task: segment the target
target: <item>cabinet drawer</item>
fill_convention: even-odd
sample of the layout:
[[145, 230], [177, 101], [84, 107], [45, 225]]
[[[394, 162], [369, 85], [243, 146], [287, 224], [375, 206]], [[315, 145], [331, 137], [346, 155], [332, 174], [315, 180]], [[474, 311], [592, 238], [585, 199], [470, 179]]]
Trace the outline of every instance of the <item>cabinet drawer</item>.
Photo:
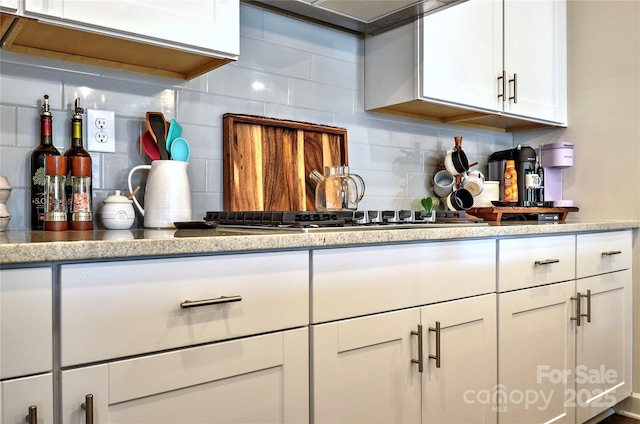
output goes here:
[[[208, 257], [180, 258], [64, 265], [61, 270], [61, 359], [64, 366], [108, 359], [231, 338], [306, 325], [308, 321], [309, 293], [308, 251], [271, 253], [226, 255]], [[217, 298], [226, 302], [182, 309], [182, 302]]]
[[50, 371], [52, 367], [52, 270], [48, 267], [40, 268], [8, 269], [0, 269], [0, 379], [15, 377]]
[[575, 279], [575, 236], [570, 234], [565, 236], [533, 237], [499, 240], [498, 245], [498, 291], [502, 292]]
[[632, 263], [632, 238], [631, 231], [617, 231], [611, 232], [584, 234], [577, 235], [577, 278], [581, 278], [604, 273], [626, 269], [631, 267]]
[[316, 323], [386, 311], [488, 293], [495, 292], [496, 240], [469, 240], [426, 243], [346, 248], [314, 251], [312, 259], [312, 322]]
[[85, 424], [84, 412], [81, 406], [87, 394], [93, 395], [93, 413], [99, 423], [137, 424], [142, 423], [306, 423], [309, 416], [309, 375], [308, 328], [292, 330], [222, 342], [92, 366], [75, 368], [61, 372], [62, 423]]

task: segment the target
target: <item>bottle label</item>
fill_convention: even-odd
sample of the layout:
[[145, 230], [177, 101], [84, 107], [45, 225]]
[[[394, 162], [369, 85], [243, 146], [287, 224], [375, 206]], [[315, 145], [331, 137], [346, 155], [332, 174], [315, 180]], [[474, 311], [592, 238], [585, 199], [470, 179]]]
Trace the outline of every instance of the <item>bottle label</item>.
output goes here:
[[527, 173], [525, 176], [525, 187], [528, 189], [535, 189], [540, 187], [541, 185], [541, 179], [539, 175], [531, 173]]

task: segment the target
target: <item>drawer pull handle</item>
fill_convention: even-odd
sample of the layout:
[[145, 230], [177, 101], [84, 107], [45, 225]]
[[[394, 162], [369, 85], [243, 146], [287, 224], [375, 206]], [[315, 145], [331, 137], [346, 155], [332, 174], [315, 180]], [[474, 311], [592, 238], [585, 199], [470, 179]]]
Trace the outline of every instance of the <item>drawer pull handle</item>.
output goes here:
[[587, 318], [587, 322], [590, 323], [591, 321], [591, 290], [587, 290], [587, 294], [585, 295], [580, 295], [579, 293], [579, 296], [586, 297], [587, 299], [587, 312], [588, 313], [584, 314], [579, 315]]
[[436, 369], [441, 367], [441, 325], [440, 321], [436, 321], [436, 325], [435, 328], [430, 326], [429, 331], [435, 332], [435, 351], [436, 351], [435, 355], [429, 355], [429, 359], [434, 359], [436, 362]]
[[411, 335], [417, 335], [418, 339], [418, 359], [412, 359], [411, 362], [418, 364], [418, 370], [421, 374], [424, 370], [423, 357], [423, 329], [422, 325], [418, 325], [418, 331], [411, 331]]
[[619, 251], [610, 251], [602, 252], [601, 256], [609, 256], [621, 254], [622, 252], [618, 250]]
[[25, 418], [26, 422], [29, 424], [37, 424], [37, 406], [33, 405], [28, 408], [28, 414]]
[[580, 301], [582, 296], [580, 292], [577, 292], [577, 297], [571, 297], [571, 300], [575, 300], [577, 301], [576, 308], [576, 317], [571, 317], [571, 320], [577, 321], [577, 326], [581, 326], [581, 316], [582, 318], [581, 309], [581, 301]]
[[88, 393], [85, 397], [85, 401], [81, 406], [85, 411], [85, 420], [86, 424], [93, 424], [93, 395]]
[[555, 263], [559, 263], [561, 261], [558, 259], [544, 259], [546, 260], [536, 261], [535, 260], [535, 265], [537, 266], [542, 265], [546, 265]]
[[222, 304], [241, 301], [243, 296], [237, 295], [235, 296], [223, 296], [216, 298], [210, 299], [198, 300], [194, 301], [186, 300], [179, 305], [181, 309], [212, 305]]

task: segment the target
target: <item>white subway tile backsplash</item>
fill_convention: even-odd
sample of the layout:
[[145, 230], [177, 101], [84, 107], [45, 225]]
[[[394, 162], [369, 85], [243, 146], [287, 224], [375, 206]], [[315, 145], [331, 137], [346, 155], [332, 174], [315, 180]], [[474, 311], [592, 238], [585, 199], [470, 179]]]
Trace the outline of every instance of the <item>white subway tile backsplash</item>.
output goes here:
[[33, 59], [29, 56], [14, 54], [2, 51], [1, 64], [0, 90], [1, 96], [0, 100], [3, 105], [29, 106], [35, 108], [40, 108], [42, 98], [46, 94], [50, 96], [50, 104], [53, 109], [61, 109], [63, 104], [62, 93], [62, 85], [63, 73], [38, 66], [31, 66], [13, 61], [29, 61]]
[[357, 90], [363, 90], [364, 81], [361, 77], [363, 74], [363, 64], [353, 63], [325, 56], [318, 55], [314, 55], [311, 62], [311, 80], [324, 84], [347, 88]]
[[311, 75], [311, 66], [312, 54], [302, 50], [292, 48], [287, 46], [277, 45], [260, 40], [251, 38], [242, 38], [241, 43], [243, 52], [238, 61], [236, 66], [244, 68], [264, 71], [278, 75], [299, 78], [310, 79]]
[[[494, 151], [510, 148], [513, 142], [512, 134], [460, 127], [364, 111], [364, 41], [360, 36], [299, 20], [243, 3], [241, 7], [241, 41], [239, 61], [222, 67], [188, 82], [3, 52], [0, 58], [0, 174], [7, 175], [14, 189], [7, 205], [13, 216], [8, 229], [29, 228], [29, 157], [39, 138], [39, 114], [43, 94], [50, 95], [53, 115], [54, 145], [63, 153], [69, 148], [71, 104], [78, 96], [82, 107], [115, 111], [116, 153], [93, 153], [94, 211], [99, 211], [102, 200], [116, 189], [128, 193], [127, 175], [134, 166], [150, 162], [140, 147], [140, 136], [146, 130], [145, 115], [147, 111], [162, 111], [167, 119], [176, 118], [183, 126], [183, 136], [190, 142], [192, 158], [188, 168], [192, 197], [193, 219], [201, 220], [206, 212], [223, 208], [222, 116], [226, 113], [250, 114], [347, 128], [351, 170], [366, 179], [366, 193], [360, 209], [420, 209], [419, 199], [431, 193], [431, 180], [446, 151], [454, 145], [453, 136], [462, 135], [464, 148], [471, 161], [480, 161], [479, 168], [485, 173], [488, 156]], [[133, 183], [144, 186], [145, 176], [137, 172]], [[135, 226], [141, 226], [142, 220], [139, 215]], [[143, 190], [136, 198], [143, 200]]]
[[308, 81], [289, 79], [289, 105], [296, 107], [329, 111], [338, 114], [353, 114], [353, 90], [330, 86]]
[[17, 108], [10, 106], [0, 106], [0, 146], [17, 146]]
[[263, 18], [263, 39], [269, 42], [296, 48], [318, 54], [330, 56], [333, 51], [333, 45], [334, 39], [333, 34], [335, 31], [325, 27], [285, 16], [278, 13], [264, 13]]

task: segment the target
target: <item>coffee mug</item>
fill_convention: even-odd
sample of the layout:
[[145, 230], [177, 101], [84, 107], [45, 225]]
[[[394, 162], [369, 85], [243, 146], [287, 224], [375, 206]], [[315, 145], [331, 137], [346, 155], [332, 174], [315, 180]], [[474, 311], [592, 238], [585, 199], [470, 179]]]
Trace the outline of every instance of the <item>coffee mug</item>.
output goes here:
[[455, 149], [447, 151], [444, 162], [446, 170], [451, 174], [455, 176], [456, 175], [461, 174], [469, 170], [469, 162], [467, 157], [465, 153], [462, 149]]
[[463, 188], [451, 192], [447, 197], [446, 202], [447, 208], [452, 211], [466, 210], [470, 209], [473, 205], [473, 195], [467, 190]]
[[484, 183], [485, 177], [481, 172], [476, 170], [477, 171], [471, 171], [465, 174], [464, 178], [462, 182], [462, 187], [469, 191], [473, 196], [476, 196], [483, 192], [484, 187]]
[[444, 198], [452, 192], [454, 186], [455, 180], [454, 176], [445, 170], [441, 170], [435, 174], [434, 179], [434, 192], [438, 197]]

